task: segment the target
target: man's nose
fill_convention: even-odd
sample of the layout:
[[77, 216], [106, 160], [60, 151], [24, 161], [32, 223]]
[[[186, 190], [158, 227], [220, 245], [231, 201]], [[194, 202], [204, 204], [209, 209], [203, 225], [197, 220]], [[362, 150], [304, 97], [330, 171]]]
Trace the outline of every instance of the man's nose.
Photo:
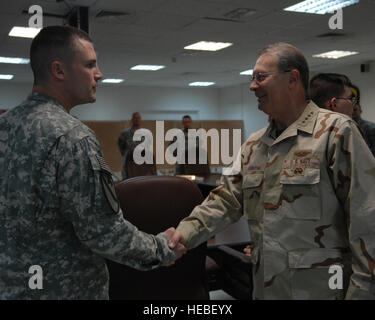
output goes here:
[[100, 70], [98, 66], [97, 68], [97, 72], [95, 74], [95, 80], [98, 81], [102, 79], [103, 77], [103, 75]]
[[256, 81], [254, 80], [252, 80], [250, 84], [250, 88], [249, 86], [250, 91], [256, 91], [254, 90], [258, 88], [258, 85]]

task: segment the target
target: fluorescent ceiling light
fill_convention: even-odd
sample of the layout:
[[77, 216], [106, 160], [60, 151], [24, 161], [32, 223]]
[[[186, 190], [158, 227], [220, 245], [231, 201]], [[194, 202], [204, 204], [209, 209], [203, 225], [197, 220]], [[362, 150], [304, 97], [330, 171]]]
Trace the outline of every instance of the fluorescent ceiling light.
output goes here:
[[152, 71], [156, 71], [165, 68], [165, 66], [159, 65], [137, 65], [132, 67], [131, 66], [130, 70], [135, 70]]
[[247, 70], [240, 72], [240, 75], [252, 75], [253, 73], [253, 69], [248, 69], [250, 70]]
[[109, 79], [105, 79], [100, 82], [104, 83], [120, 83], [124, 81], [124, 79], [113, 79], [107, 78]]
[[13, 27], [9, 33], [9, 36], [16, 37], [33, 38], [40, 32], [41, 28], [37, 28], [21, 27]]
[[336, 59], [342, 58], [347, 56], [354, 55], [358, 54], [360, 52], [343, 51], [333, 50], [335, 51], [331, 51], [319, 54], [315, 54], [311, 57], [317, 58]]
[[10, 57], [1, 57], [0, 55], [0, 63], [17, 64], [27, 64], [29, 63], [29, 59], [24, 58]]
[[11, 75], [0, 74], [0, 79], [6, 80], [10, 80], [15, 76]]
[[233, 45], [233, 43], [213, 42], [205, 41], [201, 41], [185, 47], [184, 48], [184, 49], [191, 50], [212, 51], [217, 51]]
[[188, 84], [190, 85], [188, 86], [203, 86], [201, 87], [211, 86], [215, 84], [215, 82], [193, 82]]
[[301, 12], [305, 13], [322, 14], [331, 13], [336, 10], [352, 5], [359, 2], [359, 0], [307, 0], [298, 3], [289, 7], [285, 8], [284, 11]]

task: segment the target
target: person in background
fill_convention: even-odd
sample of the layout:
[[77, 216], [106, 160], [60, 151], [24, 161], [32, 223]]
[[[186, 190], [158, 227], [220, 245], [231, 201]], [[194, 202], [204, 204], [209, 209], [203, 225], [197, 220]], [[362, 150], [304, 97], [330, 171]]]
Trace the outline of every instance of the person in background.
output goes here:
[[[189, 129], [192, 129], [192, 125], [193, 123], [191, 117], [188, 115], [184, 115], [182, 119], [182, 123], [184, 136], [185, 140], [185, 162], [184, 164], [176, 162], [175, 167], [175, 174], [177, 175], [181, 175], [186, 174], [185, 169], [185, 164], [188, 164], [189, 144], [189, 137], [188, 135]], [[196, 163], [200, 162], [199, 161], [199, 137], [196, 137], [192, 144], [195, 149], [196, 157]], [[175, 158], [177, 155], [177, 149], [174, 153]], [[176, 138], [170, 143], [171, 144], [176, 141]]]
[[[375, 299], [375, 199], [375, 159], [371, 154], [354, 121], [347, 116], [318, 107], [314, 102], [308, 100], [309, 78], [309, 69], [305, 58], [299, 50], [290, 44], [276, 43], [262, 50], [255, 65], [250, 86], [258, 100], [258, 108], [273, 118], [268, 126], [249, 136], [229, 173], [223, 175], [221, 185], [212, 191], [202, 204], [194, 208], [190, 216], [181, 221], [170, 241], [171, 249], [181, 242], [190, 249], [205, 241], [244, 215], [248, 221], [252, 243], [250, 257], [253, 267], [253, 299]], [[346, 103], [345, 109], [352, 109], [351, 92], [346, 90], [334, 94], [336, 104]], [[341, 270], [339, 274], [339, 286], [332, 285], [331, 266]]]
[[351, 82], [345, 75], [333, 73], [321, 73], [314, 76], [310, 81], [310, 85], [309, 92], [311, 100], [320, 107], [352, 117], [354, 105], [355, 105], [355, 98], [351, 90]]
[[361, 115], [362, 113], [362, 109], [360, 101], [360, 89], [352, 83], [351, 89], [353, 94], [356, 98], [356, 102], [354, 106], [353, 115], [353, 120], [355, 120], [360, 128], [366, 142], [373, 155], [375, 156], [375, 123], [362, 119]]
[[133, 112], [131, 120], [131, 127], [124, 129], [121, 133], [118, 139], [118, 145], [120, 152], [123, 157], [122, 174], [122, 179], [128, 179], [127, 164], [129, 161], [134, 162], [133, 155], [134, 150], [139, 144], [143, 142], [143, 140], [139, 141], [134, 141], [133, 139], [134, 133], [138, 130], [142, 128], [142, 118], [139, 112]]
[[[102, 77], [91, 39], [87, 33], [73, 27], [51, 26], [42, 29], [31, 43], [30, 62], [34, 77], [32, 92], [23, 103], [0, 116], [0, 299], [108, 299], [109, 277], [105, 259], [110, 259], [140, 270], [148, 270], [168, 264], [185, 252], [183, 245], [173, 251], [168, 248], [168, 239], [173, 233], [173, 228], [155, 236], [140, 231], [133, 225], [124, 219], [116, 194], [110, 170], [105, 160], [94, 132], [77, 119], [69, 114], [70, 110], [77, 105], [95, 102], [97, 84]], [[33, 274], [38, 280], [34, 288]]]

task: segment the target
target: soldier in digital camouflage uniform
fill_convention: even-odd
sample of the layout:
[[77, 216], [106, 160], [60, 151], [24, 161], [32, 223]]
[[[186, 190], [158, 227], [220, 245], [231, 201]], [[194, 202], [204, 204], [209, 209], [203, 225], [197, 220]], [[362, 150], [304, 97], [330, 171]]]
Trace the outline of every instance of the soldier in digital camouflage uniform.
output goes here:
[[138, 112], [134, 112], [132, 116], [132, 126], [123, 130], [120, 135], [118, 139], [118, 145], [120, 152], [123, 157], [122, 175], [122, 179], [128, 179], [127, 167], [126, 165], [128, 161], [133, 161], [133, 153], [135, 148], [145, 140], [143, 139], [139, 141], [134, 141], [133, 138], [135, 131], [141, 128], [141, 116]]
[[[69, 27], [47, 27], [40, 32], [31, 45], [31, 66], [34, 72], [34, 82], [33, 93], [20, 105], [0, 116], [0, 299], [108, 299], [108, 272], [105, 262], [105, 258], [142, 270], [149, 270], [167, 263], [179, 256], [168, 248], [166, 232], [154, 236], [141, 232], [123, 218], [115, 192], [110, 170], [102, 157], [102, 153], [94, 132], [68, 113], [74, 105], [95, 101], [96, 83], [102, 76], [97, 65], [95, 52], [87, 33]], [[29, 267], [39, 265], [43, 270], [42, 289], [31, 289], [28, 284], [31, 277]]]
[[[309, 74], [306, 60], [298, 50], [291, 45], [280, 43], [269, 46], [262, 51], [256, 64], [250, 88], [258, 98], [259, 108], [274, 119], [269, 126], [251, 135], [242, 147], [241, 153], [229, 175], [223, 176], [221, 186], [214, 190], [202, 205], [196, 207], [191, 214], [180, 223], [170, 242], [171, 248], [178, 242], [186, 243], [189, 250], [239, 219], [243, 215], [247, 218], [253, 243], [251, 253], [254, 290], [253, 299], [375, 299], [375, 192], [373, 188], [375, 181], [375, 161], [353, 121], [347, 116], [319, 108], [312, 102], [306, 101]], [[330, 275], [329, 270], [332, 265], [343, 266], [342, 289], [335, 289], [335, 284], [340, 285], [339, 270]], [[335, 281], [329, 285], [332, 275]]]

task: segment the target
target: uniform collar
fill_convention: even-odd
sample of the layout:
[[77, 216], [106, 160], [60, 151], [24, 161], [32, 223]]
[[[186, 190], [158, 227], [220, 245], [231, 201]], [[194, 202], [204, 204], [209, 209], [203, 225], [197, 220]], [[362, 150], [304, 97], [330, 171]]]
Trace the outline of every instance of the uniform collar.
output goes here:
[[266, 145], [270, 146], [290, 137], [298, 135], [298, 131], [302, 131], [307, 133], [311, 135], [313, 133], [319, 111], [319, 108], [314, 102], [310, 101], [307, 105], [302, 113], [298, 119], [282, 132], [280, 136], [275, 139], [272, 136], [272, 132], [274, 132], [274, 124], [271, 122], [267, 129], [261, 138], [261, 141], [265, 143]]
[[67, 112], [67, 111], [61, 103], [55, 99], [49, 96], [36, 92], [32, 92], [27, 98], [27, 100], [39, 101], [45, 103], [50, 103], [57, 106]]

